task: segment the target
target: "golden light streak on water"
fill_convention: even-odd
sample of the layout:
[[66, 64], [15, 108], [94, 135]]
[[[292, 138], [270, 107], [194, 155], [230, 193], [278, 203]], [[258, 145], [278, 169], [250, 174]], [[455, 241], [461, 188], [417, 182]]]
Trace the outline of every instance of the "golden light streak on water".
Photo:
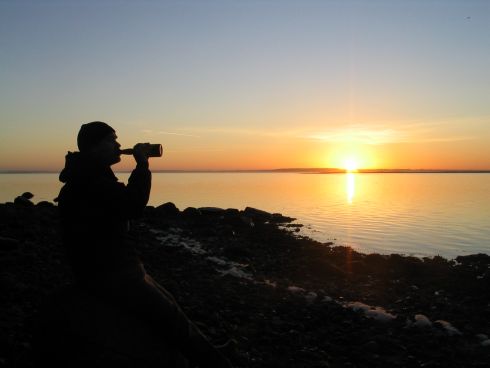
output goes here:
[[355, 174], [353, 173], [346, 173], [346, 185], [347, 203], [352, 204], [355, 194]]

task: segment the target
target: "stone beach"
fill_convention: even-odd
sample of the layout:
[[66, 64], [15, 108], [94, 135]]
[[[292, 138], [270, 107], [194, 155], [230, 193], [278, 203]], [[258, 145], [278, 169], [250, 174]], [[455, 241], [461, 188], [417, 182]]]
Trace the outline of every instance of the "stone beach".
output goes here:
[[[147, 207], [143, 218], [131, 224], [131, 237], [149, 274], [172, 293], [188, 315], [216, 345], [232, 340], [225, 352], [235, 367], [489, 367], [490, 358], [490, 256], [483, 254], [471, 255], [449, 260], [437, 256], [423, 259], [399, 255], [362, 254], [331, 243], [320, 243], [299, 235], [292, 218], [255, 209], [188, 208], [182, 211], [169, 202], [157, 207]], [[53, 293], [71, 283], [70, 271], [65, 262], [59, 236], [57, 207], [49, 202], [33, 203], [27, 193], [13, 203], [0, 203], [0, 367], [35, 367], [35, 345], [33, 336], [40, 310]], [[133, 366], [131, 358], [114, 351], [112, 356], [105, 356], [102, 366], [109, 366], [117, 358], [123, 367]], [[147, 362], [139, 361], [137, 366], [153, 366], [150, 357]]]

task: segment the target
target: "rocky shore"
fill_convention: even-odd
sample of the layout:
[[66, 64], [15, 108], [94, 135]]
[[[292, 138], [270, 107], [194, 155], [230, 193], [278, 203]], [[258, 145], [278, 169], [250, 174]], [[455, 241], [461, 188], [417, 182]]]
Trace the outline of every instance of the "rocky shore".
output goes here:
[[[132, 224], [131, 236], [149, 273], [173, 294], [186, 312], [216, 344], [233, 339], [227, 354], [236, 367], [488, 367], [490, 360], [490, 256], [481, 254], [461, 257], [451, 260], [438, 257], [420, 259], [398, 255], [360, 254], [349, 248], [315, 241], [298, 235], [292, 218], [255, 209], [188, 208], [180, 212], [171, 202], [157, 207], [147, 207], [144, 217]], [[57, 207], [48, 202], [33, 204], [28, 195], [12, 203], [0, 204], [0, 367], [34, 367], [33, 334], [39, 310], [53, 292], [71, 283], [70, 272], [64, 261], [58, 229]]]

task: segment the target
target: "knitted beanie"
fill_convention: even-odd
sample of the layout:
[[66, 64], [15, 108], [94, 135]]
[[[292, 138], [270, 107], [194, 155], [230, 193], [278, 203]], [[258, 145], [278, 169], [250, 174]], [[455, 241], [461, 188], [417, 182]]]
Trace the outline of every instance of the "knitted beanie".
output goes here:
[[80, 129], [77, 138], [77, 144], [80, 152], [86, 151], [97, 144], [101, 141], [108, 135], [115, 132], [115, 130], [107, 124], [103, 122], [98, 121], [94, 121], [89, 123], [83, 124]]

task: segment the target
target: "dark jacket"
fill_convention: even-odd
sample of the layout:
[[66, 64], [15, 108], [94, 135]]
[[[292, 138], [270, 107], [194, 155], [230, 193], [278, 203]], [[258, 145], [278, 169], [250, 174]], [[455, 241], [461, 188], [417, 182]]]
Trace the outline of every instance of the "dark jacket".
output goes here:
[[80, 152], [70, 153], [66, 154], [66, 164], [59, 177], [60, 181], [65, 183], [60, 192], [58, 199], [62, 230], [63, 243], [66, 249], [68, 257], [76, 277], [81, 279], [101, 277], [105, 274], [127, 270], [138, 267], [140, 263], [133, 246], [127, 239], [129, 220], [139, 217], [142, 213], [148, 201], [151, 187], [151, 174], [147, 164], [138, 164], [131, 174], [127, 186], [119, 182], [109, 166], [101, 166]]

